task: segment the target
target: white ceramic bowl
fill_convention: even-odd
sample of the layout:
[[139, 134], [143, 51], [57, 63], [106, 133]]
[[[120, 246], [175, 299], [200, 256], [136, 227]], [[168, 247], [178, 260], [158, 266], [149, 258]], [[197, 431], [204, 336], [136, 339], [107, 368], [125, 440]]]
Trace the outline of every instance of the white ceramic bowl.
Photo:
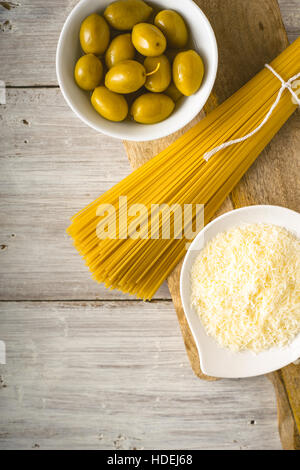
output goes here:
[[81, 0], [71, 12], [65, 23], [60, 36], [57, 49], [56, 62], [57, 78], [64, 97], [70, 107], [81, 120], [99, 132], [121, 139], [136, 141], [145, 141], [157, 139], [168, 135], [182, 128], [194, 118], [203, 107], [208, 98], [214, 84], [218, 62], [218, 52], [214, 33], [207, 18], [198, 6], [191, 0], [181, 0], [177, 3], [172, 0], [150, 0], [148, 4], [161, 9], [174, 9], [183, 16], [189, 27], [192, 40], [190, 45], [200, 53], [204, 61], [205, 67], [205, 76], [201, 87], [197, 93], [190, 97], [181, 100], [173, 114], [166, 120], [160, 123], [152, 125], [144, 125], [129, 121], [118, 123], [108, 121], [101, 117], [92, 107], [88, 93], [81, 90], [76, 84], [73, 76], [75, 63], [82, 54], [79, 41], [79, 33], [81, 22], [89, 15], [96, 12], [101, 13], [112, 0]]
[[207, 375], [216, 377], [237, 378], [255, 376], [265, 374], [283, 367], [296, 360], [300, 357], [300, 333], [286, 348], [272, 348], [256, 355], [250, 351], [232, 352], [218, 345], [214, 339], [207, 335], [199, 317], [191, 304], [191, 284], [190, 280], [191, 270], [195, 260], [202, 248], [219, 233], [226, 231], [236, 226], [248, 223], [266, 223], [284, 227], [300, 239], [300, 214], [286, 208], [274, 206], [251, 206], [229, 212], [219, 217], [206, 226], [198, 235], [191, 245], [185, 257], [181, 273], [180, 285], [181, 297], [185, 313], [199, 353], [201, 369]]

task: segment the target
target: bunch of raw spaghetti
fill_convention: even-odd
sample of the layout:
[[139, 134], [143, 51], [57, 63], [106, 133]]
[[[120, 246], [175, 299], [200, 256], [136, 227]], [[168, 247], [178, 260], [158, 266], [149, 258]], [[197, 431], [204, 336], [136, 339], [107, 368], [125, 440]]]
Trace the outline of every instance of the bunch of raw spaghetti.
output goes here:
[[[222, 143], [240, 138], [254, 131], [264, 120], [275, 100], [282, 86], [280, 81], [269, 69], [265, 68], [236, 93], [170, 146], [74, 216], [68, 232], [73, 238], [75, 246], [84, 258], [95, 279], [109, 288], [115, 288], [143, 299], [150, 299], [185, 254], [187, 238], [183, 236], [173, 216], [172, 236], [163, 237], [164, 217], [173, 205], [179, 206], [203, 204], [205, 223], [209, 221], [231, 191], [257, 157], [297, 107], [289, 90], [284, 89], [276, 107], [267, 121], [256, 134], [244, 141], [221, 150], [206, 161], [203, 156]], [[300, 72], [300, 37], [270, 64], [280, 77], [286, 82]], [[194, 224], [196, 216], [192, 211], [189, 223]]]

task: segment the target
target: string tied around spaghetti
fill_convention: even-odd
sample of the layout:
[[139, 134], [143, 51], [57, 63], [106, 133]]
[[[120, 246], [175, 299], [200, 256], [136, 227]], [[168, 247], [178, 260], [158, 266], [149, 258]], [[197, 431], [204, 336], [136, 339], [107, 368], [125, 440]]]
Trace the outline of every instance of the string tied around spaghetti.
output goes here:
[[270, 109], [261, 123], [252, 131], [248, 134], [240, 138], [228, 141], [220, 145], [205, 153], [203, 158], [207, 161], [214, 155], [218, 152], [232, 145], [243, 142], [254, 135], [264, 126], [271, 116], [274, 110], [278, 104], [285, 89], [286, 89], [290, 92], [294, 99], [296, 104], [300, 107], [300, 99], [293, 89], [293, 83], [296, 79], [300, 78], [300, 73], [296, 74], [287, 81], [286, 81], [275, 71], [271, 65], [265, 63], [265, 67], [273, 73], [276, 78], [280, 81], [282, 85], [278, 92], [276, 99], [272, 105]]

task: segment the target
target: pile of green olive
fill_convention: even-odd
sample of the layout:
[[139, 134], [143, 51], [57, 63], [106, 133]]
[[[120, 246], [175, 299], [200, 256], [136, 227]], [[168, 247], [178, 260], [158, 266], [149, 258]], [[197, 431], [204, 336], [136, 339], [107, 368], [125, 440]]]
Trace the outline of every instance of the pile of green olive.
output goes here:
[[197, 92], [201, 85], [204, 73], [203, 61], [197, 52], [191, 49], [185, 50], [189, 40], [188, 29], [184, 20], [178, 13], [172, 10], [165, 10], [154, 13], [153, 9], [142, 0], [117, 0], [107, 7], [102, 16], [94, 12], [81, 23], [79, 39], [84, 55], [76, 63], [74, 74], [76, 83], [81, 89], [92, 92], [91, 103], [99, 114], [110, 121], [119, 122], [127, 118], [130, 110], [130, 117], [140, 124], [152, 124], [163, 121], [170, 116], [175, 107], [175, 103], [183, 96], [189, 96]]

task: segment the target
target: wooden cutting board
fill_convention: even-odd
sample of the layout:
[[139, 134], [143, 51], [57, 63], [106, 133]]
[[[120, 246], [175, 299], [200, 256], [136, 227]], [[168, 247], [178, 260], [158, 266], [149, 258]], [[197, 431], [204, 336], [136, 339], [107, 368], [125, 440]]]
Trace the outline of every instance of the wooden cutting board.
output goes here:
[[[214, 89], [203, 111], [183, 130], [166, 138], [155, 141], [142, 143], [124, 142], [125, 147], [131, 166], [135, 169], [161, 151], [175, 140], [210, 111], [236, 91], [282, 51], [287, 47], [288, 43], [277, 0], [254, 0], [250, 2], [243, 0], [195, 0], [207, 16], [215, 32], [219, 49], [219, 69]], [[300, 115], [298, 111], [288, 122], [258, 159], [226, 201], [217, 215], [232, 209], [254, 204], [272, 204], [284, 206], [300, 211]], [[292, 365], [268, 375], [275, 388], [278, 405], [279, 431], [284, 449], [300, 449], [300, 366]], [[180, 264], [169, 277], [168, 284], [175, 308], [189, 359], [194, 372], [200, 379], [215, 380], [214, 378], [205, 376], [201, 371], [197, 349], [186, 320], [181, 303], [179, 290]]]

